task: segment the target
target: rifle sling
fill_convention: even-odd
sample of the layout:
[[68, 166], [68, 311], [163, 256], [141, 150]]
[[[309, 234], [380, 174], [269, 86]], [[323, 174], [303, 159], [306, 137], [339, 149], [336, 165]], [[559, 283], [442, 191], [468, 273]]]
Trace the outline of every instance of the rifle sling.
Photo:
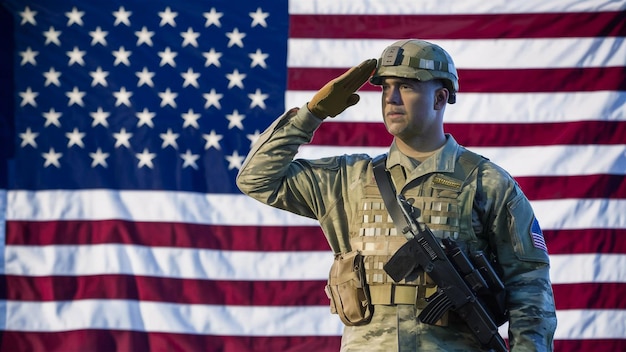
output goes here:
[[405, 218], [396, 199], [396, 192], [392, 183], [390, 175], [385, 166], [387, 156], [385, 153], [374, 158], [372, 161], [374, 176], [387, 210], [395, 224], [399, 234], [404, 233], [404, 229], [410, 225]]

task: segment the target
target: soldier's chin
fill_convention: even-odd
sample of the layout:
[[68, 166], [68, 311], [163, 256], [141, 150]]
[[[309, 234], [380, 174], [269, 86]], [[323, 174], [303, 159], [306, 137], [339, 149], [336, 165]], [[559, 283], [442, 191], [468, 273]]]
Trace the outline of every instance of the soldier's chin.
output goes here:
[[406, 123], [403, 122], [405, 121], [390, 121], [386, 120], [385, 123], [386, 128], [388, 132], [389, 133], [395, 137], [397, 137], [401, 138], [404, 133], [406, 130]]

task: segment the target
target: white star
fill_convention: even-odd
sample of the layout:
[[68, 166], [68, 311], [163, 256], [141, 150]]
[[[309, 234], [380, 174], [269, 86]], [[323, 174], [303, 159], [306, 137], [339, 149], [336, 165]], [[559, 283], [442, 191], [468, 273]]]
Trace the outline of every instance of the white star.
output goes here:
[[166, 7], [165, 11], [161, 12], [158, 13], [159, 17], [161, 17], [161, 20], [159, 26], [162, 27], [167, 24], [168, 24], [173, 27], [175, 27], [176, 26], [175, 19], [179, 13], [170, 11], [170, 7]]
[[130, 108], [131, 104], [131, 103], [129, 99], [133, 94], [132, 92], [128, 91], [127, 92], [125, 87], [121, 87], [120, 91], [114, 92], [113, 93], [116, 99], [115, 106], [119, 106], [123, 104]]
[[43, 33], [46, 38], [44, 45], [48, 45], [49, 43], [53, 43], [58, 46], [62, 45], [61, 44], [59, 37], [61, 33], [61, 31], [57, 31], [53, 28], [55, 27], [50, 26], [48, 31], [44, 31]]
[[123, 22], [126, 26], [130, 26], [130, 22], [129, 18], [132, 14], [132, 12], [128, 11], [127, 12], [122, 5], [118, 10], [113, 12], [113, 16], [116, 18], [114, 23], [114, 27]]
[[172, 92], [171, 91], [169, 87], [167, 87], [165, 92], [159, 92], [158, 94], [161, 99], [162, 99], [160, 105], [162, 107], [169, 105], [174, 108], [178, 107], [177, 106], [175, 100], [175, 99], [178, 95], [178, 93]]
[[182, 32], [180, 33], [183, 38], [182, 47], [184, 47], [187, 45], [191, 45], [194, 47], [198, 47], [197, 39], [200, 35], [200, 33], [196, 32], [193, 31], [191, 27], [189, 27], [186, 32]]
[[240, 74], [238, 70], [236, 69], [230, 74], [226, 74], [226, 76], [229, 81], [228, 87], [229, 89], [235, 86], [236, 86], [242, 89], [244, 88], [243, 81], [243, 79], [248, 75], [244, 74]]
[[65, 12], [65, 14], [68, 18], [67, 26], [69, 27], [70, 26], [75, 23], [79, 25], [79, 26], [83, 26], [82, 16], [86, 13], [82, 11], [78, 11], [76, 7], [73, 7], [71, 12]]
[[251, 66], [251, 67], [255, 67], [257, 65], [262, 66], [260, 67], [265, 68], [267, 67], [265, 61], [269, 56], [269, 54], [266, 54], [262, 53], [260, 49], [257, 49], [255, 53], [248, 54], [250, 55], [248, 56], [252, 59]]
[[220, 12], [216, 12], [215, 8], [211, 8], [210, 12], [204, 12], [203, 15], [206, 18], [205, 27], [208, 27], [212, 25], [216, 25], [217, 27], [221, 27], [220, 19], [223, 15], [224, 14]]
[[184, 79], [183, 87], [187, 87], [188, 85], [192, 85], [193, 87], [198, 88], [199, 86], [197, 80], [200, 76], [200, 74], [193, 71], [192, 68], [189, 68], [186, 73], [181, 73], [181, 75]]
[[35, 58], [39, 53], [38, 51], [34, 51], [29, 47], [27, 47], [26, 51], [19, 52], [19, 55], [22, 56], [22, 60], [19, 66], [23, 66], [27, 63], [31, 63], [34, 67], [37, 64]]
[[187, 113], [185, 113], [181, 114], [182, 118], [184, 119], [183, 128], [190, 126], [195, 127], [193, 128], [199, 129], [199, 125], [198, 125], [197, 121], [201, 116], [202, 115], [198, 113], [194, 113], [193, 109], [189, 109]]
[[261, 89], [256, 89], [255, 93], [253, 94], [248, 94], [248, 96], [251, 100], [250, 108], [257, 106], [261, 107], [263, 109], [267, 108], [264, 101], [270, 96], [268, 94], [264, 94], [259, 90]]
[[19, 92], [19, 94], [22, 99], [20, 106], [22, 107], [28, 104], [32, 105], [34, 107], [38, 106], [35, 100], [35, 98], [40, 94], [37, 92], [33, 92], [30, 86], [26, 88], [28, 89], [24, 92]]
[[152, 120], [156, 115], [155, 113], [151, 112], [146, 108], [144, 108], [142, 112], [134, 114], [136, 115], [136, 116], [139, 120], [137, 123], [137, 127], [141, 127], [142, 125], [146, 125], [152, 128], [154, 127], [153, 121]]
[[253, 134], [247, 134], [246, 136], [250, 141], [250, 147], [252, 147], [256, 142], [259, 138], [260, 137], [260, 133], [259, 130], [255, 130], [255, 133]]
[[47, 166], [53, 165], [58, 168], [60, 168], [59, 158], [60, 159], [62, 155], [62, 153], [56, 153], [52, 147], [51, 146], [48, 153], [42, 153], [42, 157], [43, 156], [45, 160], [44, 167], [49, 167]]
[[228, 114], [227, 113], [226, 118], [229, 122], [228, 129], [233, 129], [231, 128], [236, 127], [243, 131], [243, 126], [242, 121], [245, 117], [245, 115], [243, 115], [239, 114], [237, 110], [235, 109], [232, 114]]
[[223, 94], [217, 94], [215, 90], [216, 89], [211, 89], [210, 93], [204, 93], [203, 96], [206, 100], [206, 102], [204, 106], [205, 110], [214, 105], [217, 109], [221, 109], [221, 105], [219, 101], [223, 96]]
[[83, 57], [86, 53], [86, 51], [82, 51], [78, 49], [79, 48], [75, 46], [72, 51], [67, 51], [66, 53], [69, 58], [68, 66], [70, 66], [74, 64], [74, 63], [78, 63], [80, 66], [84, 66], [85, 64]]
[[116, 51], [112, 51], [112, 53], [115, 57], [114, 66], [116, 66], [122, 63], [127, 66], [130, 66], [130, 63], [128, 59], [129, 57], [132, 53], [131, 51], [126, 51], [124, 47], [122, 46]]
[[153, 31], [149, 31], [148, 32], [147, 27], [143, 26], [141, 31], [135, 31], [135, 35], [138, 37], [136, 45], [139, 46], [144, 43], [148, 45], [149, 46], [153, 46], [152, 37], [155, 33]]
[[215, 133], [215, 130], [211, 130], [211, 133], [207, 134], [206, 133], [201, 136], [206, 140], [206, 144], [204, 145], [204, 149], [208, 149], [212, 147], [216, 149], [222, 149], [220, 146], [220, 140], [225, 137], [223, 135]]
[[46, 120], [44, 126], [45, 127], [47, 127], [52, 124], [58, 127], [62, 127], [61, 126], [59, 119], [62, 115], [62, 113], [58, 112], [56, 112], [54, 108], [49, 108], [51, 109], [47, 112], [42, 113], [42, 114]]
[[269, 13], [265, 12], [263, 12], [261, 8], [257, 8], [256, 12], [250, 12], [249, 15], [252, 19], [251, 27], [255, 27], [257, 24], [262, 26], [263, 27], [267, 27], [267, 24], [265, 20], [269, 15]]
[[207, 67], [213, 64], [217, 67], [220, 67], [220, 62], [219, 60], [222, 55], [222, 53], [216, 52], [213, 47], [209, 52], [205, 52], [201, 54], [207, 59], [204, 66]]
[[117, 148], [121, 146], [125, 146], [126, 148], [130, 148], [130, 143], [129, 141], [133, 134], [132, 133], [128, 133], [125, 128], [121, 128], [120, 132], [118, 133], [113, 133], [113, 136], [116, 140], [115, 146], [113, 147]]
[[246, 35], [247, 34], [239, 32], [238, 28], [233, 28], [235, 29], [231, 32], [227, 32], [226, 35], [229, 39], [229, 43], [228, 41], [227, 47], [231, 48], [234, 44], [242, 48], [244, 47], [242, 40]]
[[158, 55], [161, 57], [160, 66], [164, 66], [164, 65], [168, 64], [173, 67], [177, 66], [176, 65], [174, 59], [178, 54], [176, 53], [178, 52], [172, 52], [169, 47], [166, 47], [165, 51], [158, 52]]
[[110, 113], [106, 112], [103, 111], [102, 107], [98, 107], [97, 111], [95, 112], [91, 112], [90, 115], [93, 119], [92, 125], [90, 126], [94, 127], [98, 125], [99, 124], [105, 127], [108, 127], [108, 122], [107, 120], [110, 115]]
[[36, 25], [37, 23], [35, 19], [35, 17], [37, 13], [37, 11], [31, 11], [29, 7], [27, 6], [26, 6], [24, 11], [23, 11], [19, 13], [22, 18], [20, 25], [25, 25], [23, 24], [29, 23], [33, 25]]
[[137, 72], [135, 73], [139, 80], [137, 84], [138, 88], [139, 87], [144, 84], [148, 85], [149, 87], [153, 87], [154, 85], [152, 79], [152, 77], [156, 74], [153, 72], [148, 71], [146, 67], [145, 66], [141, 72]]
[[102, 69], [99, 65], [96, 70], [97, 71], [92, 71], [88, 74], [92, 77], [92, 81], [91, 86], [93, 87], [97, 85], [97, 84], [101, 84], [104, 87], [108, 86], [107, 85], [106, 77], [109, 75], [109, 71], [102, 71]]
[[213, 147], [218, 150], [222, 149], [219, 143], [219, 142], [223, 137], [223, 135], [220, 135], [216, 134], [215, 130], [211, 130], [210, 134], [203, 134], [202, 136], [206, 141], [206, 143], [204, 149], [206, 150], [212, 147]]
[[229, 162], [228, 169], [229, 170], [231, 170], [235, 168], [240, 169], [245, 158], [244, 157], [239, 155], [237, 151], [235, 150], [232, 155], [228, 156], [225, 157], [228, 162]]
[[176, 134], [172, 132], [171, 128], [168, 128], [167, 133], [162, 133], [158, 136], [163, 140], [162, 145], [162, 149], [166, 148], [170, 144], [174, 149], [178, 149], [178, 146], [176, 140], [179, 136], [179, 134]]
[[198, 164], [197, 166], [196, 162], [199, 158], [199, 154], [192, 154], [190, 150], [188, 148], [185, 154], [180, 154], [181, 158], [184, 160], [183, 165], [183, 169], [187, 167], [188, 166], [192, 167], [194, 169], [198, 169]]
[[104, 46], [108, 45], [107, 44], [105, 37], [108, 35], [108, 31], [102, 31], [100, 27], [98, 26], [95, 31], [90, 31], [89, 34], [92, 38], [91, 45], [93, 46], [98, 43]]
[[74, 104], [76, 104], [80, 106], [84, 106], [83, 100], [82, 100], [86, 93], [84, 92], [79, 91], [77, 87], [74, 87], [72, 91], [70, 92], [66, 92], [66, 95], [69, 99], [68, 106], [70, 106]]
[[74, 128], [72, 132], [69, 132], [65, 134], [68, 139], [68, 143], [67, 147], [69, 148], [73, 146], [73, 145], [77, 145], [82, 148], [84, 148], [84, 144], [82, 140], [84, 138], [85, 134], [86, 133], [79, 132], [78, 128]]
[[109, 157], [109, 153], [103, 153], [101, 149], [99, 147], [95, 153], [89, 153], [89, 155], [93, 160], [90, 167], [94, 168], [99, 165], [100, 165], [106, 168], [109, 167], [105, 159]]
[[37, 148], [37, 144], [35, 140], [39, 133], [33, 133], [30, 128], [29, 126], [26, 131], [24, 133], [20, 133], [19, 135], [21, 139], [22, 137], [22, 141], [20, 145], [21, 147], [25, 147], [26, 145], [30, 145], [35, 148]]
[[143, 152], [141, 153], [136, 153], [136, 156], [139, 160], [138, 164], [138, 168], [145, 166], [152, 169], [153, 167], [152, 159], [156, 158], [156, 153], [150, 153], [147, 148], [144, 148]]
[[48, 71], [43, 73], [43, 74], [46, 79], [44, 85], [47, 86], [51, 84], [58, 86], [56, 87], [60, 87], [60, 83], [59, 78], [61, 76], [61, 72], [56, 71], [52, 66]]

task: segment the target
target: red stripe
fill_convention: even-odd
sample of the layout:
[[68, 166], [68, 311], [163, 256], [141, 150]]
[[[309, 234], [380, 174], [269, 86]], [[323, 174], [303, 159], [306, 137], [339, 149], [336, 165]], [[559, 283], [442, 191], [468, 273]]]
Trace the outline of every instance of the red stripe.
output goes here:
[[582, 352], [586, 351], [601, 352], [609, 352], [626, 351], [626, 338], [622, 339], [595, 339], [591, 338], [586, 340], [554, 340], [554, 351], [577, 351]]
[[62, 332], [25, 332], [3, 331], [1, 340], [0, 350], [10, 352], [24, 351], [35, 352], [64, 351], [88, 351], [92, 352], [129, 351], [165, 351], [176, 352], [180, 351], [231, 352], [264, 351], [308, 351], [335, 352], [340, 349], [340, 336], [282, 336], [272, 337], [258, 336], [221, 336], [166, 333], [111, 330], [81, 330]]
[[526, 177], [515, 177], [522, 189], [529, 199], [534, 200], [541, 200], [571, 198], [577, 198], [590, 199], [595, 198], [626, 199], [626, 179], [625, 175], [604, 174], [598, 175], [562, 176]]
[[[460, 100], [464, 92], [479, 93], [487, 92], [498, 93], [553, 92], [603, 91], [608, 90], [626, 90], [626, 66], [613, 67], [560, 68], [522, 69], [459, 69]], [[313, 68], [289, 67], [288, 73], [287, 89], [295, 91], [316, 91], [322, 87], [328, 82], [344, 73], [349, 68]], [[380, 87], [369, 84], [365, 84], [360, 89], [364, 91], [380, 91]]]
[[290, 16], [290, 37], [299, 38], [397, 39], [402, 38], [446, 39], [535, 38], [584, 37], [626, 36], [626, 23], [624, 19], [626, 12], [617, 12], [548, 13], [490, 14], [419, 15], [319, 15], [311, 14]]
[[576, 121], [572, 122], [532, 123], [508, 123], [504, 124], [492, 123], [449, 123], [444, 126], [446, 132], [451, 133], [459, 143], [468, 146], [493, 147], [504, 146], [508, 147], [552, 145], [588, 145], [599, 144], [603, 145], [614, 144], [624, 144], [626, 133], [626, 121]]
[[[94, 299], [109, 299], [132, 300], [186, 304], [224, 305], [245, 306], [327, 306], [329, 301], [324, 291], [325, 281], [223, 281], [180, 279], [122, 275], [103, 275], [68, 277], [64, 276], [44, 277], [13, 276], [7, 275], [3, 292], [7, 292], [2, 299], [17, 301], [60, 301]], [[577, 283], [573, 284], [553, 284], [557, 309], [626, 309], [626, 302], [620, 294], [626, 290], [626, 283]]]
[[[452, 134], [459, 143], [468, 147], [509, 147], [555, 145], [561, 145], [624, 144], [626, 133], [626, 121], [578, 121], [574, 122], [534, 123], [446, 123], [444, 127], [445, 131]], [[392, 143], [392, 137], [387, 131], [380, 116], [380, 122], [336, 122], [330, 120], [322, 124], [316, 132], [311, 144], [315, 145], [336, 146], [353, 146], [386, 147]], [[382, 112], [376, 111], [372, 115], [381, 116]]]
[[[69, 221], [44, 221], [40, 222], [14, 221], [7, 222], [6, 245], [84, 245], [108, 243], [116, 243], [158, 247], [177, 247], [207, 249], [263, 251], [329, 251], [329, 247], [320, 228], [315, 226], [309, 227], [254, 227], [236, 226], [228, 227], [205, 225], [195, 225], [192, 232], [186, 224], [157, 223], [133, 223], [117, 220], [87, 222]], [[543, 230], [550, 254], [568, 254], [596, 252], [601, 253], [626, 253], [626, 229], [583, 229], [579, 230]], [[248, 232], [254, 232], [255, 236], [248, 236]]]
[[578, 229], [574, 230], [544, 230], [543, 232], [548, 248], [549, 254], [587, 254], [591, 253], [620, 254], [626, 254], [626, 229]]
[[190, 304], [262, 306], [311, 306], [328, 305], [329, 301], [324, 291], [325, 281], [222, 281], [122, 275], [59, 276], [37, 277], [6, 275], [5, 288], [1, 291], [6, 293], [4, 299], [22, 301], [58, 301], [92, 299], [122, 299]]
[[555, 300], [557, 310], [578, 309], [626, 309], [626, 300], [623, 299], [623, 293], [626, 292], [626, 283], [578, 283], [574, 284], [554, 284], [553, 289]]
[[[109, 330], [82, 330], [63, 332], [24, 332], [4, 331], [0, 346], [0, 350], [13, 352], [22, 351], [38, 352], [59, 351], [89, 351], [93, 352], [116, 351], [196, 351], [200, 345], [203, 351], [210, 352], [283, 351], [298, 352], [310, 351], [329, 352], [337, 352], [340, 348], [341, 336], [255, 337], [249, 336], [221, 336], [163, 333], [148, 333], [133, 331]], [[584, 351], [605, 352], [626, 351], [626, 339], [589, 339], [587, 340], [555, 340], [554, 345], [555, 351]]]
[[304, 227], [292, 226], [288, 227], [272, 226], [228, 226], [157, 222], [132, 222], [120, 220], [104, 220], [100, 221], [7, 221], [6, 245], [48, 245], [116, 243], [141, 245], [157, 247], [171, 247], [249, 251], [315, 251], [330, 250], [320, 229], [314, 226]]

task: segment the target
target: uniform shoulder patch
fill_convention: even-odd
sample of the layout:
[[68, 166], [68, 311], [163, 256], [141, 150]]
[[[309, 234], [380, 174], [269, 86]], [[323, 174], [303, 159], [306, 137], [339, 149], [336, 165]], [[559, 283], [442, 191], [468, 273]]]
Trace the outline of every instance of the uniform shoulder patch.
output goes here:
[[532, 242], [534, 247], [542, 250], [547, 252], [547, 246], [544, 238], [543, 233], [538, 222], [536, 218], [534, 218], [533, 221], [531, 228], [531, 234]]

